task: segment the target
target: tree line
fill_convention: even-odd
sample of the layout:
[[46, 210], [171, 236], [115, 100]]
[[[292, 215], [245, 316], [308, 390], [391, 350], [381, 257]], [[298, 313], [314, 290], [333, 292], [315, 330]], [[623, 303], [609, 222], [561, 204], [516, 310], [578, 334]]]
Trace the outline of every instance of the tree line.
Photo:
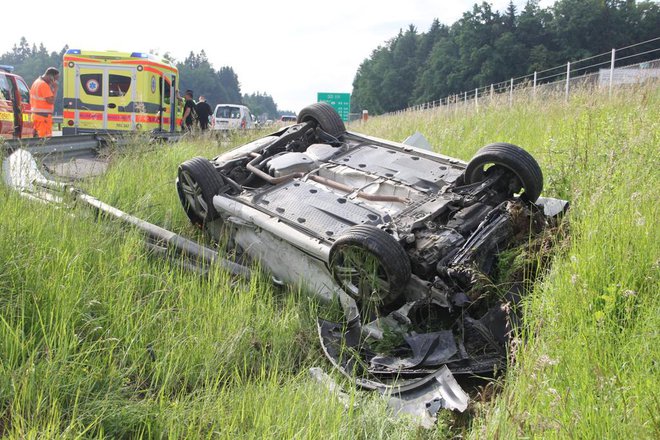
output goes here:
[[[223, 66], [219, 70], [215, 70], [203, 50], [199, 53], [191, 52], [183, 61], [177, 62], [168, 52], [163, 57], [173, 62], [179, 70], [180, 83], [179, 88], [182, 96], [186, 89], [192, 89], [196, 98], [203, 94], [211, 105], [223, 103], [240, 104], [246, 104], [255, 115], [268, 119], [277, 119], [279, 113], [276, 104], [271, 96], [265, 93], [241, 94], [240, 83], [237, 75], [231, 66]], [[30, 44], [24, 36], [14, 45], [10, 51], [0, 55], [0, 65], [9, 65], [14, 67], [14, 72], [23, 77], [26, 81], [29, 87], [36, 78], [44, 73], [48, 67], [53, 66], [61, 70], [64, 56], [69, 47], [65, 46], [58, 52], [49, 52], [43, 44]], [[62, 87], [59, 88], [55, 109], [55, 114], [62, 114]]]
[[617, 0], [559, 0], [552, 7], [540, 8], [538, 0], [529, 0], [519, 13], [512, 1], [504, 12], [494, 11], [490, 3], [476, 4], [451, 26], [443, 25], [436, 18], [427, 33], [419, 33], [413, 25], [401, 31], [383, 46], [376, 48], [360, 66], [353, 80], [352, 113], [366, 109], [373, 114], [399, 110], [417, 104], [438, 100], [452, 94], [551, 68], [564, 63], [593, 56], [660, 36], [660, 5], [653, 1]]
[[[14, 66], [14, 72], [24, 78], [29, 88], [35, 79], [44, 73], [47, 68], [53, 66], [61, 70], [63, 57], [68, 49], [68, 45], [58, 52], [49, 52], [42, 43], [38, 46], [35, 44], [30, 45], [23, 36], [18, 44], [13, 45], [12, 50], [0, 55], [0, 64]], [[62, 114], [62, 87], [59, 87], [58, 94], [55, 105], [55, 114]]]

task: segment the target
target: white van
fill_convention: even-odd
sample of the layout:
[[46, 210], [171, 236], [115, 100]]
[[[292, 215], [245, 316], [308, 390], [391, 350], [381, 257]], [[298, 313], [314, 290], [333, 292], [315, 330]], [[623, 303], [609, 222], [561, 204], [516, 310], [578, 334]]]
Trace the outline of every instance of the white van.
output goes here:
[[254, 121], [249, 108], [243, 105], [233, 104], [218, 104], [215, 109], [213, 114], [214, 120], [213, 130], [250, 129], [254, 127]]

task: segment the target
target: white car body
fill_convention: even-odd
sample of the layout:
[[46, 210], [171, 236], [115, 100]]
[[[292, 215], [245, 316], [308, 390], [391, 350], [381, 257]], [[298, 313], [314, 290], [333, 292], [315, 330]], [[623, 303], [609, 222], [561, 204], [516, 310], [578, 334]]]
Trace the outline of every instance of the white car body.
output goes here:
[[250, 129], [254, 127], [254, 122], [250, 110], [247, 106], [236, 104], [217, 104], [213, 113], [213, 130], [225, 130]]
[[[301, 111], [296, 124], [210, 159], [195, 157], [180, 165], [176, 187], [183, 207], [192, 222], [207, 231], [213, 238], [229, 237], [228, 245], [244, 261], [255, 261], [271, 273], [275, 281], [305, 289], [322, 300], [340, 299], [348, 322], [363, 322], [360, 332], [362, 340], [382, 340], [387, 332], [396, 327], [410, 339], [398, 349], [414, 355], [403, 358], [363, 353], [369, 365], [366, 371], [373, 375], [422, 374], [445, 364], [454, 372], [486, 372], [505, 362], [505, 335], [499, 339], [508, 320], [502, 313], [502, 295], [482, 295], [483, 280], [498, 276], [497, 260], [500, 252], [530, 241], [530, 236], [549, 226], [567, 207], [568, 202], [540, 197], [544, 181], [539, 165], [528, 152], [512, 144], [496, 143], [485, 146], [468, 162], [412, 146], [347, 131], [338, 114], [327, 103], [315, 103]], [[319, 331], [326, 349], [342, 326], [322, 324]], [[519, 286], [513, 283], [509, 294], [515, 296]], [[328, 352], [330, 359], [342, 363]]]

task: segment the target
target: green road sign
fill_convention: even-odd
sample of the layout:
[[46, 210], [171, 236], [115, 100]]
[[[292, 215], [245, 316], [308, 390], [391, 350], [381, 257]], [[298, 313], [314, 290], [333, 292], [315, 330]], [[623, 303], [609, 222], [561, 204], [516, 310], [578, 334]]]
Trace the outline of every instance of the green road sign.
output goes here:
[[349, 118], [350, 106], [350, 93], [325, 93], [319, 92], [317, 95], [317, 102], [325, 102], [331, 105], [338, 113], [344, 122], [348, 122]]

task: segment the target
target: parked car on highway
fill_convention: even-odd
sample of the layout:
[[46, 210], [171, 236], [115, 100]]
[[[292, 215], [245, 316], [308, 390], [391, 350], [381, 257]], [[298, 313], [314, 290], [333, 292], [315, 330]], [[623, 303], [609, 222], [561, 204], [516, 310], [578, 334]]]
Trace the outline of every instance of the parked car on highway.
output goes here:
[[[567, 207], [567, 202], [539, 197], [544, 183], [541, 170], [535, 159], [523, 149], [509, 143], [495, 143], [482, 147], [469, 162], [403, 144], [347, 131], [338, 113], [327, 103], [315, 103], [300, 111], [295, 124], [211, 159], [195, 157], [179, 165], [176, 187], [182, 206], [191, 221], [217, 239], [229, 236], [229, 246], [245, 261], [256, 260], [279, 282], [300, 287], [327, 301], [340, 298], [348, 320], [359, 326], [359, 335], [351, 343], [344, 324], [319, 323], [319, 330], [328, 355], [350, 375], [359, 370], [370, 377], [412, 376], [427, 373], [445, 364], [454, 372], [485, 372], [505, 363], [505, 328], [509, 323], [500, 308], [507, 294], [484, 295], [484, 285], [498, 273], [498, 255], [504, 251], [529, 240], [529, 235], [540, 231]], [[352, 363], [345, 351], [330, 347], [354, 346], [363, 358]], [[389, 345], [387, 355], [377, 349]]]
[[0, 65], [0, 137], [9, 139], [14, 138], [30, 138], [34, 136], [34, 130], [32, 120], [31, 108], [29, 100], [29, 88], [23, 78], [13, 73], [13, 66]]
[[296, 123], [297, 119], [298, 118], [294, 115], [282, 115], [279, 120], [282, 123], [288, 124], [291, 123]]
[[235, 104], [218, 104], [215, 108], [213, 115], [214, 120], [213, 125], [213, 130], [250, 129], [254, 127], [254, 118], [247, 106]]

